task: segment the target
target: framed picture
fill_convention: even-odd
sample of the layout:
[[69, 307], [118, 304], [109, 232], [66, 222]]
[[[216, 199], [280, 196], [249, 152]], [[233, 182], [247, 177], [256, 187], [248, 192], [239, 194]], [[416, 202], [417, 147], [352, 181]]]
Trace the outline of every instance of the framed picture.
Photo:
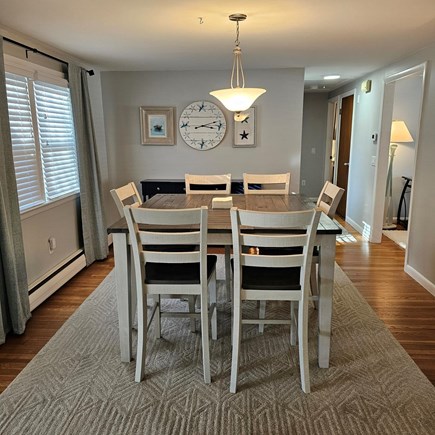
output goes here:
[[175, 145], [176, 141], [175, 130], [175, 107], [148, 107], [140, 106], [140, 113], [141, 137], [141, 143], [145, 145]]
[[234, 147], [256, 147], [256, 130], [255, 107], [251, 107], [251, 108], [244, 112], [248, 116], [242, 121], [234, 121]]

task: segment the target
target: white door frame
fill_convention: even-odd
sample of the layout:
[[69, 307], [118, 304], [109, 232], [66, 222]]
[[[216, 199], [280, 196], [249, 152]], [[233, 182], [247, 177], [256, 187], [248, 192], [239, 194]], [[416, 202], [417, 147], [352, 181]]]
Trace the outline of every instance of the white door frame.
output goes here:
[[[374, 196], [373, 206], [372, 225], [372, 229], [369, 242], [380, 243], [382, 238], [382, 231], [384, 219], [385, 194], [389, 154], [391, 127], [393, 115], [394, 96], [395, 84], [398, 80], [406, 78], [415, 74], [422, 74], [422, 98], [419, 116], [421, 123], [421, 115], [423, 103], [423, 93], [425, 82], [427, 62], [420, 64], [397, 73], [385, 77], [384, 82], [384, 90], [379, 141], [373, 198]], [[410, 227], [412, 218], [412, 205], [413, 191], [411, 190], [408, 223], [408, 228]], [[415, 146], [414, 169], [418, 150], [419, 128], [414, 142]], [[407, 264], [408, 250], [406, 250], [405, 265]]]

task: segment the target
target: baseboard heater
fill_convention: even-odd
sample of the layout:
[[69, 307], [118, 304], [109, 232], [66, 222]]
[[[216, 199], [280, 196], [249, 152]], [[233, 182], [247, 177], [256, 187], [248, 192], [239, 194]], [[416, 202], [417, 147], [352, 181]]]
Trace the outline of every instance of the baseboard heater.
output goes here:
[[82, 250], [80, 250], [70, 256], [57, 266], [55, 270], [52, 270], [32, 285], [29, 291], [30, 310], [32, 311], [62, 286], [77, 274], [81, 270], [86, 267], [86, 260]]

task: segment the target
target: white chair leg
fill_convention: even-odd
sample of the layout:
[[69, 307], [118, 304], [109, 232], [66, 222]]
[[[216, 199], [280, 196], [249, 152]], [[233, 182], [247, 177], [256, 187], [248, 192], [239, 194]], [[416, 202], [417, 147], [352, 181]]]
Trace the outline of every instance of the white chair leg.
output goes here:
[[291, 301], [290, 306], [290, 317], [291, 321], [290, 330], [290, 344], [294, 346], [295, 344], [296, 346], [297, 329], [296, 310], [296, 306], [297, 302], [295, 301]]
[[226, 295], [226, 299], [227, 301], [231, 301], [232, 297], [231, 292], [231, 248], [228, 244], [225, 247], [225, 273]]
[[155, 321], [156, 325], [156, 329], [155, 332], [156, 338], [161, 338], [161, 299], [160, 295], [156, 295], [155, 298], [155, 303], [157, 304], [157, 308], [155, 311], [155, 316], [156, 320]]
[[135, 381], [140, 383], [143, 378], [145, 371], [146, 348], [147, 334], [147, 307], [146, 298], [145, 299], [143, 296], [138, 299], [138, 332], [137, 345], [136, 364]]
[[[266, 301], [259, 301], [259, 319], [265, 319], [266, 311]], [[264, 324], [259, 324], [259, 333], [263, 333], [264, 331]]]
[[318, 289], [318, 281], [317, 264], [313, 262], [311, 268], [310, 280], [311, 292], [312, 297], [313, 295], [313, 300], [314, 306], [317, 310], [318, 306], [318, 298], [319, 294]]
[[211, 383], [210, 366], [209, 336], [209, 325], [208, 312], [207, 293], [204, 291], [202, 291], [201, 300], [201, 327], [202, 345], [203, 363], [203, 367], [204, 381], [207, 385]]
[[232, 342], [232, 361], [231, 368], [230, 393], [236, 393], [237, 387], [237, 382], [239, 362], [239, 353], [241, 338], [241, 304], [239, 295], [235, 295], [234, 298], [233, 319]]
[[298, 316], [298, 325], [299, 347], [299, 362], [300, 366], [301, 386], [302, 390], [306, 393], [310, 393], [310, 380], [309, 369], [308, 346], [308, 305], [306, 301], [303, 305], [300, 301], [299, 303]]
[[215, 271], [212, 276], [210, 280], [209, 288], [210, 302], [212, 306], [214, 306], [211, 317], [211, 324], [212, 340], [217, 340], [217, 296], [216, 275], [216, 271]]
[[[195, 296], [191, 295], [186, 299], [188, 299], [189, 313], [195, 313]], [[193, 316], [192, 318], [191, 316], [190, 323], [191, 332], [195, 333], [196, 331], [196, 320]]]

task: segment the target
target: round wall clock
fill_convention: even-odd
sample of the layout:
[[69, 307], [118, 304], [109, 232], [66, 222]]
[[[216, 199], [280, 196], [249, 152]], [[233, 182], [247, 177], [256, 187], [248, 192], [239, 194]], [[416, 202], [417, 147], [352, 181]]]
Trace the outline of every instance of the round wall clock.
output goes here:
[[213, 103], [206, 101], [196, 101], [185, 107], [181, 114], [179, 121], [179, 130], [182, 137], [186, 144], [197, 150], [208, 150], [214, 148], [221, 142], [225, 135], [226, 129], [226, 122], [225, 117], [220, 108]]

